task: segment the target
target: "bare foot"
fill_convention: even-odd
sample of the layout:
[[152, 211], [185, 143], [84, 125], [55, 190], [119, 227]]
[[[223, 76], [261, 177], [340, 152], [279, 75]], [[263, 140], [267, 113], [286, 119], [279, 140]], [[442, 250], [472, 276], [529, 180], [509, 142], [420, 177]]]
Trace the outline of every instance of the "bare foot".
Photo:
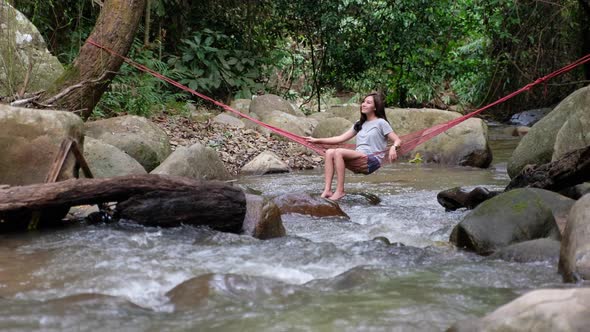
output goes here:
[[336, 192], [331, 196], [329, 197], [331, 200], [336, 201], [345, 196], [346, 194], [343, 192]]
[[322, 198], [328, 198], [332, 196], [334, 194], [329, 190], [325, 190], [321, 195]]

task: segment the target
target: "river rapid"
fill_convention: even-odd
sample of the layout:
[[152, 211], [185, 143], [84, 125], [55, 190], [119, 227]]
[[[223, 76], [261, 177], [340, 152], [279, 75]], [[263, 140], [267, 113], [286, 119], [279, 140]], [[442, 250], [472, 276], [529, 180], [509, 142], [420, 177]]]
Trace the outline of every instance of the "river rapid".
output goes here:
[[[447, 242], [451, 231], [467, 211], [445, 212], [435, 199], [439, 191], [456, 186], [501, 189], [507, 184], [506, 161], [517, 140], [493, 134], [494, 163], [489, 169], [480, 169], [404, 163], [394, 163], [369, 176], [347, 175], [349, 196], [340, 203], [350, 220], [312, 218], [299, 215], [282, 216], [288, 237], [263, 241], [243, 236], [187, 227], [168, 229], [146, 228], [130, 224], [86, 225], [47, 232], [0, 236], [0, 330], [15, 331], [120, 331], [207, 331], [211, 330], [230, 331], [441, 331], [459, 320], [479, 317], [531, 289], [562, 286], [556, 267], [549, 263], [522, 264], [493, 260], [456, 249]], [[240, 178], [239, 183], [270, 195], [295, 192], [320, 193], [323, 185], [321, 169], [278, 175]], [[194, 276], [188, 288], [177, 289], [173, 300], [165, 294]], [[379, 205], [369, 205], [362, 193], [376, 194], [381, 200]], [[393, 245], [373, 238], [386, 237]]]

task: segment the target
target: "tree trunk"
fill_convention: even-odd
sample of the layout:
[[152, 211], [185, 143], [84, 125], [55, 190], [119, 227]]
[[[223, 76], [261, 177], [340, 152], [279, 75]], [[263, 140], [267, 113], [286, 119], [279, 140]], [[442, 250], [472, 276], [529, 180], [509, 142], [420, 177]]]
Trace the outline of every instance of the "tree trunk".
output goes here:
[[[63, 75], [54, 82], [54, 86], [45, 93], [41, 99], [42, 103], [51, 105], [57, 108], [72, 111], [80, 112], [83, 119], [87, 119], [107, 88], [110, 82], [122, 64], [123, 60], [113, 56], [94, 46], [87, 43], [82, 46], [78, 56], [74, 61], [72, 67], [65, 71]], [[145, 0], [106, 0], [92, 32], [89, 38], [104, 46], [109, 48], [122, 55], [126, 55], [130, 49], [139, 23], [145, 8]]]
[[[590, 54], [590, 0], [577, 0], [580, 6], [580, 10], [581, 38], [582, 55]], [[585, 79], [590, 81], [590, 64], [586, 63], [584, 66]]]
[[198, 225], [206, 225], [218, 230], [225, 231], [240, 232], [246, 213], [246, 199], [242, 190], [221, 182], [202, 181], [181, 177], [148, 174], [96, 179], [75, 179], [58, 182], [6, 188], [0, 190], [0, 225], [20, 223], [25, 225], [29, 220], [23, 216], [29, 216], [35, 211], [45, 212], [79, 205], [109, 202], [121, 202], [116, 208], [120, 217], [131, 219], [141, 224], [163, 226], [177, 226], [181, 224]]
[[515, 178], [514, 177], [504, 191], [518, 188], [528, 187], [533, 188], [539, 188], [554, 191], [559, 191], [578, 184], [590, 181], [590, 146], [573, 151], [565, 155], [560, 159], [553, 162], [531, 167], [525, 167]]

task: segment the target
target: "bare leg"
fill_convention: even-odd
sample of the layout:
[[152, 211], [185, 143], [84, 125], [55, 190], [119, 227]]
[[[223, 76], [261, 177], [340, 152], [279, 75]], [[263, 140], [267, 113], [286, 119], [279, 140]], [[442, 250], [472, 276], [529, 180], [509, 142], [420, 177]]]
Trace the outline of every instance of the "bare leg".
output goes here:
[[335, 149], [328, 149], [326, 152], [324, 169], [325, 175], [325, 183], [324, 190], [321, 197], [327, 198], [333, 195], [331, 190], [334, 171], [334, 161]]
[[346, 172], [345, 163], [346, 160], [351, 160], [357, 158], [363, 157], [366, 155], [364, 153], [353, 150], [339, 148], [335, 150], [334, 160], [335, 168], [337, 176], [337, 185], [336, 190], [329, 199], [337, 200], [345, 196], [344, 186], [345, 178], [345, 170]]

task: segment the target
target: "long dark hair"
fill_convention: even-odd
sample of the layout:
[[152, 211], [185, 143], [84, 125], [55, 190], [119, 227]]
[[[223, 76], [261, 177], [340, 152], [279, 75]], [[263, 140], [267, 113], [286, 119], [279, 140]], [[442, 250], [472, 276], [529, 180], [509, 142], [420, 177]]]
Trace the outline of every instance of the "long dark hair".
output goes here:
[[[386, 116], [383, 98], [381, 94], [376, 92], [372, 92], [367, 95], [363, 98], [363, 102], [367, 97], [372, 96], [374, 100], [375, 108], [376, 108], [375, 113], [376, 117], [381, 118], [388, 122], [389, 122]], [[366, 122], [367, 118], [366, 114], [362, 113], [362, 104], [360, 110], [360, 120], [355, 123], [354, 128], [355, 131], [358, 132], [362, 129], [362, 125]]]

